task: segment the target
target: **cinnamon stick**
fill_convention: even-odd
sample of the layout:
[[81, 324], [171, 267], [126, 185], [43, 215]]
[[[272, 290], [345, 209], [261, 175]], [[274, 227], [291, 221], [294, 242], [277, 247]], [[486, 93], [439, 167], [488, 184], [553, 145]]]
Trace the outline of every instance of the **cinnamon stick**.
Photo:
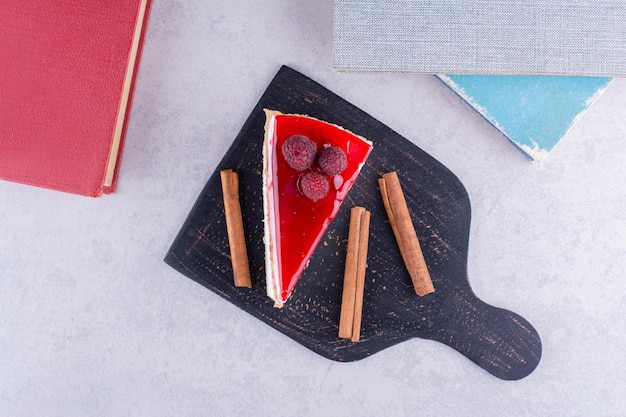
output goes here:
[[353, 327], [351, 341], [357, 343], [360, 339], [363, 302], [365, 278], [367, 263], [367, 258], [369, 235], [370, 212], [365, 209], [361, 215], [360, 223], [357, 271], [357, 277], [354, 310]]
[[234, 285], [238, 287], [251, 287], [251, 279], [245, 238], [244, 234], [242, 214], [239, 198], [239, 181], [238, 174], [230, 169], [220, 171], [226, 220], [227, 231], [234, 277]]
[[360, 335], [363, 299], [365, 275], [367, 263], [367, 251], [368, 245], [370, 213], [362, 207], [356, 207], [351, 210], [346, 260], [340, 317], [339, 332], [339, 338], [350, 338], [354, 343], [360, 339]]
[[416, 294], [420, 296], [426, 295], [435, 291], [419, 242], [406, 202], [399, 180], [398, 176], [396, 172], [391, 172], [383, 175], [379, 180], [383, 203], [387, 212], [391, 226], [400, 250], [403, 259], [413, 283]]

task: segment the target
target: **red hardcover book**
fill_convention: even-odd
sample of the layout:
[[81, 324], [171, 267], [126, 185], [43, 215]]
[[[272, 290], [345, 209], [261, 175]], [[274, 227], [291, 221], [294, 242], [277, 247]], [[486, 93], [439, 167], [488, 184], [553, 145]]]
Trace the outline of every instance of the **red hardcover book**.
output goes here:
[[134, 84], [151, 4], [151, 0], [1, 0], [0, 5], [0, 179], [93, 197], [114, 192], [132, 98]]

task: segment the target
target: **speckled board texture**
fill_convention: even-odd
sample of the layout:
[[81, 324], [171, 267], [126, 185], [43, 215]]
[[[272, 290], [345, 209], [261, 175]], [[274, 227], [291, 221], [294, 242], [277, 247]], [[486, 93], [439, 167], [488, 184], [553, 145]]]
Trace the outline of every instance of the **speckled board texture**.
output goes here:
[[[459, 179], [443, 165], [385, 125], [295, 70], [284, 66], [277, 73], [199, 196], [165, 258], [170, 266], [306, 347], [323, 356], [336, 361], [356, 361], [414, 337], [435, 340], [450, 346], [498, 378], [512, 380], [524, 378], [536, 368], [541, 358], [541, 339], [531, 324], [516, 313], [489, 305], [477, 298], [470, 287], [467, 272], [467, 259], [471, 212], [468, 194]], [[339, 125], [372, 141], [374, 148], [358, 179], [315, 252], [290, 298], [283, 308], [275, 308], [265, 289], [263, 232], [262, 179], [263, 108], [307, 115]], [[369, 254], [365, 288], [361, 340], [355, 343], [337, 337], [350, 208], [361, 205], [371, 211]], [[424, 297], [415, 294], [385, 213], [378, 186], [378, 177], [391, 170], [398, 173], [436, 291]], [[231, 168], [239, 173], [241, 200], [252, 278], [252, 289], [234, 287], [223, 208], [219, 170]]]

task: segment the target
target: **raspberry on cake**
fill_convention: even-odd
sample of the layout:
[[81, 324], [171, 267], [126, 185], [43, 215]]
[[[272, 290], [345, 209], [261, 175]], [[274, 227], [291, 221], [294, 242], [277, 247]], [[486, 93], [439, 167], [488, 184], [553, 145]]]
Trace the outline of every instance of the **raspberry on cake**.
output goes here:
[[293, 168], [299, 171], [307, 170], [314, 162], [317, 152], [317, 147], [314, 142], [313, 142], [305, 136], [301, 135], [293, 135], [282, 144], [281, 149], [286, 162]]
[[277, 307], [281, 307], [288, 299], [315, 249], [326, 231], [328, 226], [338, 213], [341, 204], [349, 192], [372, 149], [372, 143], [366, 139], [354, 134], [343, 128], [305, 115], [288, 114], [266, 109], [265, 134], [263, 148], [263, 194], [265, 261], [267, 293]]
[[328, 194], [329, 188], [329, 181], [325, 176], [317, 172], [310, 171], [300, 176], [297, 183], [298, 189], [304, 196], [315, 202], [323, 198]]
[[325, 174], [333, 176], [341, 173], [347, 167], [347, 160], [345, 152], [340, 147], [334, 146], [326, 146], [319, 152], [318, 163], [320, 167]]

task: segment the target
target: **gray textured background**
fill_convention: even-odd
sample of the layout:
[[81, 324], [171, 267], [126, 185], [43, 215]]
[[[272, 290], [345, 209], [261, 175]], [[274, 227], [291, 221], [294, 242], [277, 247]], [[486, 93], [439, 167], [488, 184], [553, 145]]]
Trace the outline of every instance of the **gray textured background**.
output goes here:
[[424, 73], [471, 74], [493, 74], [626, 76], [626, 2], [622, 0], [522, 0], [336, 0], [335, 66], [344, 70], [411, 71]]
[[[626, 285], [623, 278], [626, 267], [626, 149], [626, 82], [618, 78], [542, 164], [533, 164], [432, 76], [403, 74], [344, 74], [332, 70], [333, 1], [155, 1], [140, 73], [117, 194], [96, 200], [0, 181], [0, 415], [5, 416], [362, 416], [601, 416], [622, 415], [625, 408]], [[468, 188], [473, 210], [469, 257], [470, 284], [482, 300], [520, 313], [535, 325], [544, 342], [543, 359], [534, 373], [519, 382], [498, 380], [454, 351], [436, 342], [413, 339], [357, 363], [333, 363], [307, 350], [166, 266], [162, 259], [200, 191], [272, 77], [283, 63], [300, 70], [401, 133], [450, 168]]]

